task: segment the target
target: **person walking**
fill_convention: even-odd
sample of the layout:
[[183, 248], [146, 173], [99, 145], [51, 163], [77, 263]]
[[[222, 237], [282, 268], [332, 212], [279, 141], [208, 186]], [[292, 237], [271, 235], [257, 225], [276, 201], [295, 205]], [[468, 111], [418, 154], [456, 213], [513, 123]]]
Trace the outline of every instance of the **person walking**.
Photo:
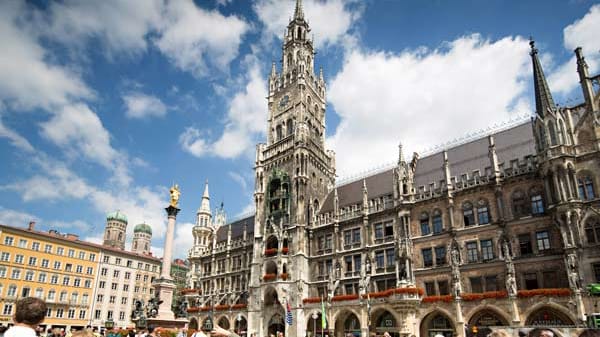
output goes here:
[[4, 337], [36, 337], [36, 329], [38, 326], [45, 318], [47, 309], [46, 303], [41, 299], [33, 297], [26, 297], [18, 300], [16, 303], [16, 309], [13, 318], [15, 325], [8, 329], [4, 335]]

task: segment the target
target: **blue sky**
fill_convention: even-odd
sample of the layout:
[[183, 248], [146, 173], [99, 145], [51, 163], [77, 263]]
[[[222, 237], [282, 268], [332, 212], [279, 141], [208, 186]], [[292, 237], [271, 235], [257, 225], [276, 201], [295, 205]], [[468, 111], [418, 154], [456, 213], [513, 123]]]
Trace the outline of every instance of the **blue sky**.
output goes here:
[[[96, 242], [101, 238], [106, 213], [119, 208], [129, 216], [129, 234], [136, 223], [147, 222], [154, 228], [153, 251], [162, 255], [168, 188], [175, 181], [182, 187], [181, 212], [178, 217], [176, 256], [185, 256], [205, 180], [209, 180], [212, 208], [223, 202], [230, 220], [252, 210], [254, 146], [266, 138], [266, 79], [272, 60], [279, 63], [283, 30], [293, 12], [294, 0], [136, 1], [68, 1], [0, 2], [0, 159], [0, 223], [21, 227], [37, 219], [39, 228], [73, 232]], [[505, 122], [526, 119], [534, 111], [528, 38], [534, 36], [556, 101], [564, 106], [581, 100], [572, 52], [576, 46], [582, 46], [592, 73], [597, 72], [600, 61], [600, 3], [593, 1], [495, 1], [303, 0], [317, 48], [316, 64], [323, 67], [327, 83], [327, 146], [335, 150], [340, 180], [395, 161], [398, 142], [402, 142], [409, 153], [426, 149]]]

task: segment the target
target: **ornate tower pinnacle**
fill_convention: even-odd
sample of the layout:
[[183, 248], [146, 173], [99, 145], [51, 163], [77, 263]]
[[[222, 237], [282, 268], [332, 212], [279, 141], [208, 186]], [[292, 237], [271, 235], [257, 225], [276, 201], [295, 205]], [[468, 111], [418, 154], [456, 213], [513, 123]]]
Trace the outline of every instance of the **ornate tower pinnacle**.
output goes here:
[[543, 119], [548, 111], [553, 111], [556, 106], [554, 102], [541, 65], [537, 55], [539, 51], [535, 47], [535, 42], [531, 39], [529, 43], [531, 48], [530, 54], [532, 58], [533, 68], [533, 75], [536, 106], [536, 113]]
[[302, 0], [297, 0], [294, 14], [294, 19], [303, 20], [304, 20], [304, 14], [303, 9]]

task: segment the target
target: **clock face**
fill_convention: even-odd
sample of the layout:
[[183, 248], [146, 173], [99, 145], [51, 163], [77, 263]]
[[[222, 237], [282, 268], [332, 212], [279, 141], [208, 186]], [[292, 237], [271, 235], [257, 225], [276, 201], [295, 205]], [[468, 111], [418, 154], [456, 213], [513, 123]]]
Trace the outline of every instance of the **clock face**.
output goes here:
[[290, 96], [286, 95], [280, 100], [279, 105], [279, 107], [280, 109], [284, 108], [288, 105], [289, 101], [289, 97]]

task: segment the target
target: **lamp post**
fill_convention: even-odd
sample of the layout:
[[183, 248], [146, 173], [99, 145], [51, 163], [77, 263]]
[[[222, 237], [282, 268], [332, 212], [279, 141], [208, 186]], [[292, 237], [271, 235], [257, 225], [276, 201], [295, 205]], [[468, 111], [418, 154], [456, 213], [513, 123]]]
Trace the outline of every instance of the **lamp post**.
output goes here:
[[311, 337], [316, 337], [316, 321], [318, 317], [318, 316], [317, 312], [313, 312], [312, 316], [313, 320], [313, 336]]

